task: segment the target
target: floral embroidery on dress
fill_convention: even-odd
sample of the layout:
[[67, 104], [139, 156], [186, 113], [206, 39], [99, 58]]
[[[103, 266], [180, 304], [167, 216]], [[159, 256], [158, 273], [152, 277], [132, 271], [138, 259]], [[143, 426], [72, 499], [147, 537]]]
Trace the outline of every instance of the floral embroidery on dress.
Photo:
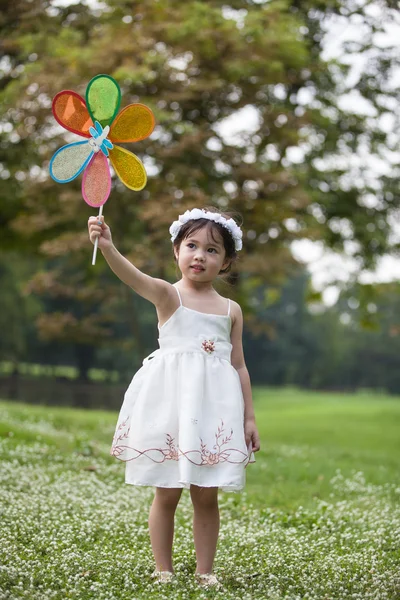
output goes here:
[[184, 452], [175, 444], [175, 440], [168, 432], [166, 435], [166, 444], [167, 448], [151, 448], [141, 451], [123, 443], [129, 436], [130, 426], [125, 433], [123, 429], [127, 426], [128, 418], [117, 428], [113, 441], [110, 453], [114, 457], [126, 462], [136, 459], [143, 455], [155, 462], [159, 463], [168, 460], [174, 460], [179, 461], [181, 457], [198, 466], [212, 466], [220, 463], [227, 462], [235, 464], [244, 462], [249, 459], [248, 454], [237, 448], [228, 447], [222, 448], [231, 441], [233, 434], [232, 427], [229, 435], [224, 435], [224, 423], [221, 417], [221, 424], [218, 428], [215, 437], [214, 452], [208, 449], [206, 444], [200, 437], [200, 450], [195, 449]]
[[215, 345], [214, 341], [210, 340], [204, 340], [202, 343], [202, 347], [206, 352], [210, 354], [215, 351]]
[[118, 458], [120, 454], [124, 451], [124, 446], [118, 445], [115, 443], [120, 442], [129, 437], [130, 425], [126, 431], [127, 432], [121, 433], [118, 437], [118, 433], [126, 427], [129, 417], [127, 417], [119, 426], [116, 431], [114, 437], [112, 445], [110, 452], [110, 455]]
[[175, 447], [174, 440], [170, 434], [166, 434], [168, 448], [170, 449], [168, 451], [164, 451], [164, 455], [166, 459], [175, 460], [179, 460], [179, 454], [180, 450]]
[[200, 437], [201, 445], [201, 452], [202, 464], [206, 464], [211, 465], [223, 462], [228, 459], [229, 455], [226, 450], [221, 451], [221, 446], [227, 443], [231, 440], [233, 433], [233, 429], [231, 429], [231, 434], [221, 441], [219, 441], [220, 436], [221, 437], [224, 430], [223, 427], [223, 421], [222, 421], [221, 425], [218, 429], [217, 434], [215, 434], [216, 444], [212, 447], [217, 450], [214, 454], [208, 450], [206, 444], [205, 445]]

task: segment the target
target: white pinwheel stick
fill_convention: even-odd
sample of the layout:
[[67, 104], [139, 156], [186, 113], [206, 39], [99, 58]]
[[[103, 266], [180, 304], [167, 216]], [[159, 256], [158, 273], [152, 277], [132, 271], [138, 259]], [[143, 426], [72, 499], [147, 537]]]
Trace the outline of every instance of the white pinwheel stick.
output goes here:
[[[98, 244], [99, 237], [97, 237], [95, 241], [94, 248], [93, 252], [92, 265], [95, 265], [96, 261], [96, 257]], [[102, 216], [103, 206], [104, 205], [101, 205], [99, 211], [98, 217], [100, 217]]]
[[[93, 137], [89, 140], [89, 144], [90, 144], [94, 152], [95, 153], [99, 152], [103, 143], [106, 139], [110, 129], [107, 125], [99, 136], [99, 131], [93, 131], [93, 133], [97, 133], [97, 137]], [[96, 261], [96, 257], [98, 245], [98, 238], [97, 236], [95, 243], [93, 252], [92, 265], [95, 265]], [[103, 216], [102, 215], [103, 205], [101, 205], [99, 211], [99, 217]], [[99, 130], [101, 129], [100, 124], [99, 126], [96, 121], [96, 127], [98, 126]], [[112, 145], [109, 141], [108, 146], [112, 148]]]

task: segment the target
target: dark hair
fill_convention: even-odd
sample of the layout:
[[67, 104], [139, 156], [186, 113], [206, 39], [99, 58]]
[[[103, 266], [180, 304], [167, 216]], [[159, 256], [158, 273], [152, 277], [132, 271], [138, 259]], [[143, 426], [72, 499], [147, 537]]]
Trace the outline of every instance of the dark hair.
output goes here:
[[[237, 262], [238, 255], [235, 249], [235, 242], [229, 230], [220, 224], [205, 218], [200, 218], [190, 220], [181, 227], [173, 243], [173, 249], [179, 251], [182, 241], [190, 236], [202, 228], [207, 228], [210, 233], [213, 240], [217, 243], [220, 240], [216, 239], [215, 233], [218, 232], [222, 238], [225, 251], [225, 257], [224, 262], [229, 259], [229, 265], [224, 269], [220, 270], [219, 275], [229, 274], [233, 263]], [[223, 211], [213, 206], [207, 206], [202, 209], [214, 213], [218, 213], [228, 220], [232, 218], [237, 222], [233, 217], [238, 215], [241, 217], [240, 213], [234, 213]], [[174, 251], [174, 260], [177, 261]]]

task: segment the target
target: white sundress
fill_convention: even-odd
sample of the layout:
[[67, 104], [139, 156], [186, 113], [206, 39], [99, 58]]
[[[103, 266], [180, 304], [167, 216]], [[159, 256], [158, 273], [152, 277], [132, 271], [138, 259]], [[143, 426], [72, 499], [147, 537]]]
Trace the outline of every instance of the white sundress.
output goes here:
[[181, 305], [159, 329], [159, 348], [143, 360], [142, 366], [135, 374], [124, 396], [110, 452], [112, 456], [126, 463], [125, 482], [132, 485], [172, 488], [190, 488], [190, 484], [205, 487], [218, 487], [225, 491], [241, 491], [245, 484], [245, 469], [249, 462], [255, 462], [251, 446], [247, 449], [244, 432], [244, 402], [239, 374], [230, 362], [232, 346], [230, 339], [231, 323], [229, 299], [227, 315], [206, 314], [183, 306], [179, 289], [175, 286]]

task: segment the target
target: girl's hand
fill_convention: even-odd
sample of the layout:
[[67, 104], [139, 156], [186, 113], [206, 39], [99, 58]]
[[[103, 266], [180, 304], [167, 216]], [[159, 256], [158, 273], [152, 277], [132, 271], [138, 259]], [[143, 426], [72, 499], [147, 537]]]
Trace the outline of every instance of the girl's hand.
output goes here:
[[260, 440], [257, 428], [254, 419], [245, 420], [244, 426], [246, 446], [249, 447], [250, 442], [252, 442], [252, 449], [254, 453], [260, 450]]
[[97, 237], [99, 239], [98, 244], [98, 248], [103, 249], [109, 248], [113, 245], [112, 242], [111, 230], [105, 222], [103, 216], [99, 217], [91, 216], [88, 221], [88, 228], [90, 241], [94, 244]]

